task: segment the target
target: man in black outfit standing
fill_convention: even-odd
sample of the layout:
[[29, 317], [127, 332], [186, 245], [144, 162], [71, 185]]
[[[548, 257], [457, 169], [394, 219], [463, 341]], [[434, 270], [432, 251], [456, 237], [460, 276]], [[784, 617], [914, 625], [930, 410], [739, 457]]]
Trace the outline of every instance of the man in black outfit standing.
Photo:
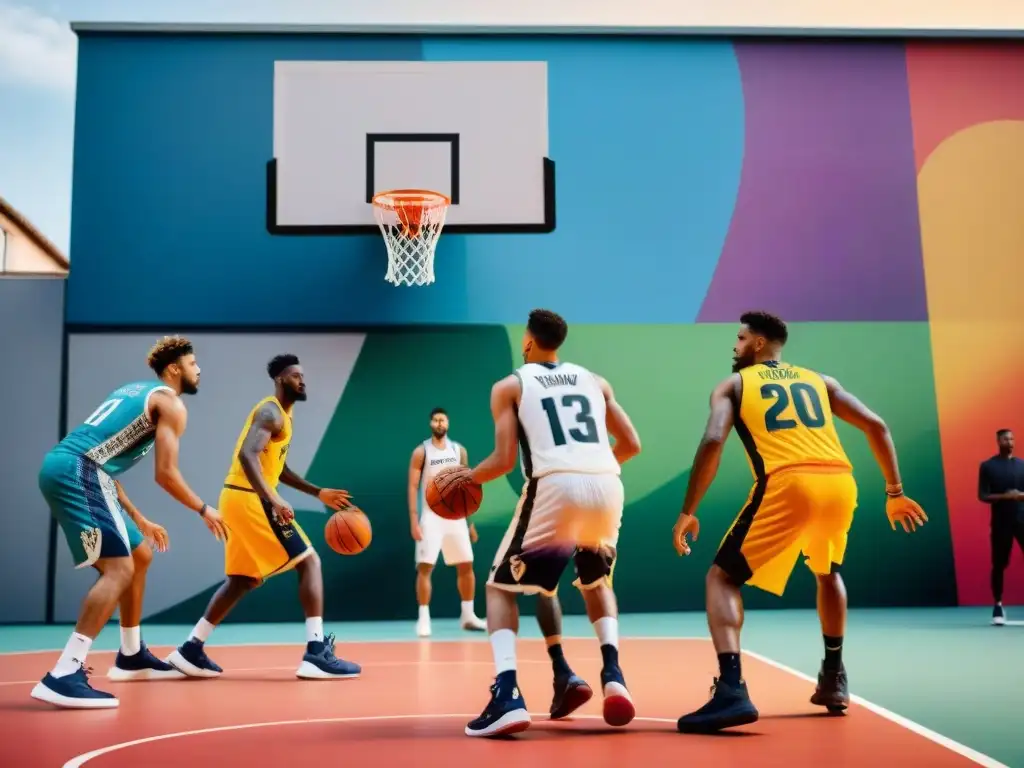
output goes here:
[[991, 505], [991, 547], [992, 559], [991, 586], [994, 602], [992, 625], [1005, 625], [1006, 617], [1002, 604], [1004, 573], [1009, 564], [1014, 539], [1024, 554], [1024, 468], [1024, 460], [1014, 457], [1014, 435], [1010, 429], [1001, 429], [997, 433], [998, 454], [983, 462], [979, 469], [979, 500]]

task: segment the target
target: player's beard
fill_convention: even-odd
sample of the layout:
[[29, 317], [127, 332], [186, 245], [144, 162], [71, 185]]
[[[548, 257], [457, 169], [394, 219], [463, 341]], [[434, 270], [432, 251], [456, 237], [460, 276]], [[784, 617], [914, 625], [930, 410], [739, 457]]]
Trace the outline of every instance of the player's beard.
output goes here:
[[198, 380], [194, 381], [190, 381], [183, 378], [181, 383], [182, 395], [194, 395], [198, 393]]
[[742, 356], [738, 357], [733, 357], [732, 372], [736, 373], [751, 365], [753, 361], [746, 356]]
[[435, 438], [440, 439], [446, 436], [447, 432], [447, 428], [440, 429], [433, 429], [432, 433]]
[[307, 401], [307, 392], [292, 388], [290, 392], [292, 400], [296, 402], [303, 401]]

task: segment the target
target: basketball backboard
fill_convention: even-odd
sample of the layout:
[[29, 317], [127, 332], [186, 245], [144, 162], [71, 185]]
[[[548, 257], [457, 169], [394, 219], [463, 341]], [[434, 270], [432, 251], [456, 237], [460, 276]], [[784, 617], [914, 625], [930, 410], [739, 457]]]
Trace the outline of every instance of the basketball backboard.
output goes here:
[[378, 232], [371, 203], [373, 194], [391, 189], [426, 188], [451, 197], [445, 233], [545, 233], [555, 226], [554, 164], [548, 156], [547, 62], [279, 61], [275, 63], [273, 158], [268, 164], [268, 230], [273, 234], [365, 234]]

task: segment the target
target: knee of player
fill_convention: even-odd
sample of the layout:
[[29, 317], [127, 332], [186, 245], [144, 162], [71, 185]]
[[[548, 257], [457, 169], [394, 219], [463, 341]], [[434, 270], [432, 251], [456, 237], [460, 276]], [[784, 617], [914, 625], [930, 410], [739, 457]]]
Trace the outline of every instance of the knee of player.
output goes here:
[[105, 566], [102, 572], [103, 576], [114, 581], [123, 588], [127, 588], [133, 580], [135, 571], [134, 561], [132, 557], [119, 557], [109, 561]]
[[417, 564], [417, 570], [419, 575], [425, 578], [430, 578], [433, 570], [433, 566], [429, 564], [423, 563]]
[[151, 564], [153, 556], [152, 550], [147, 544], [143, 543], [133, 550], [132, 555], [132, 559], [135, 572], [140, 573], [145, 572]]

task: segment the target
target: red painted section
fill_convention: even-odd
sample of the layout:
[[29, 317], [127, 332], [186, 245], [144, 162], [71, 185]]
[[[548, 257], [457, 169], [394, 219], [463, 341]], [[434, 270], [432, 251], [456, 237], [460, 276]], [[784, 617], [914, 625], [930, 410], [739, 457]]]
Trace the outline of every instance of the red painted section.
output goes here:
[[[464, 737], [465, 718], [436, 715], [479, 712], [486, 702], [493, 671], [487, 643], [389, 643], [350, 645], [338, 651], [364, 664], [364, 677], [354, 681], [301, 682], [292, 677], [301, 651], [296, 647], [211, 648], [211, 656], [228, 671], [218, 680], [109, 684], [98, 674], [96, 684], [121, 696], [121, 708], [107, 712], [56, 711], [29, 698], [29, 690], [53, 661], [53, 653], [0, 657], [0, 698], [5, 730], [19, 736], [0, 740], [0, 765], [59, 767], [72, 757], [104, 746], [162, 734], [243, 724], [282, 721], [422, 715], [416, 718], [322, 723], [312, 722], [185, 736], [131, 747], [100, 756], [85, 764], [97, 768], [220, 765], [273, 766], [341, 762], [354, 765], [446, 766], [476, 762], [528, 768], [559, 761], [590, 766], [657, 765], [684, 760], [690, 765], [782, 767], [819, 764], [848, 766], [919, 763], [934, 768], [973, 765], [970, 761], [856, 705], [845, 718], [822, 717], [808, 702], [812, 685], [748, 657], [744, 672], [763, 718], [731, 736], [709, 737], [684, 736], [675, 732], [674, 718], [704, 703], [716, 660], [709, 643], [701, 641], [625, 641], [620, 657], [637, 706], [638, 719], [625, 728], [612, 728], [601, 722], [599, 694], [579, 714], [597, 716], [558, 724], [537, 718], [529, 731], [502, 742]], [[520, 683], [532, 712], [546, 712], [551, 696], [551, 668], [540, 641], [520, 642]], [[566, 641], [567, 656], [577, 671], [596, 685], [601, 661], [594, 641]], [[104, 672], [112, 655], [96, 653], [90, 661]], [[643, 717], [670, 719], [666, 722], [643, 721]]]

